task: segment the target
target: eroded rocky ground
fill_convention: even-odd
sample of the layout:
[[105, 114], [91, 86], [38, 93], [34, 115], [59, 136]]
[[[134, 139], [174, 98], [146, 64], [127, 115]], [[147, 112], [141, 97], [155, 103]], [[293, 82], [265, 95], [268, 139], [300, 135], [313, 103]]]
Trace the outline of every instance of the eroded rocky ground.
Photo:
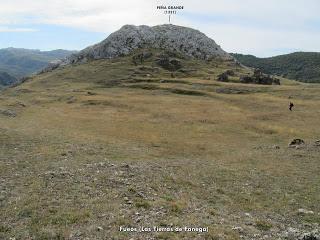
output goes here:
[[[252, 159], [263, 156], [271, 161], [281, 161], [288, 165], [294, 162], [302, 168], [285, 175], [272, 173], [258, 164], [255, 168], [250, 161], [242, 162], [247, 167], [239, 168], [238, 163], [232, 162], [226, 163], [217, 158], [197, 159], [179, 158], [136, 161], [128, 160], [112, 160], [110, 146], [95, 144], [76, 144], [68, 142], [50, 142], [50, 148], [56, 150], [51, 154], [44, 154], [41, 149], [49, 146], [45, 139], [28, 139], [1, 128], [1, 179], [0, 183], [1, 201], [1, 239], [14, 239], [319, 239], [319, 207], [316, 201], [320, 196], [308, 196], [316, 188], [313, 175], [318, 173], [319, 165], [310, 166], [319, 162], [320, 147], [315, 145], [305, 145], [296, 150], [285, 146], [254, 146], [251, 151]], [[208, 227], [210, 233], [153, 233], [136, 232], [124, 233], [119, 231], [120, 226], [129, 227]], [[302, 170], [307, 173], [299, 174]]]

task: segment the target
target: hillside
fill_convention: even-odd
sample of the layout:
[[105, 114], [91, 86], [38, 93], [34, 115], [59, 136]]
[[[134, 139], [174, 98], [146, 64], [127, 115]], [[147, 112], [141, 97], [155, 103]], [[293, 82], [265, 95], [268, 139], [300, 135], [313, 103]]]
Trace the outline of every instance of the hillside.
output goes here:
[[35, 50], [16, 48], [6, 48], [4, 49], [0, 49], [0, 71], [5, 72], [17, 78], [20, 78], [29, 75], [38, 71], [47, 66], [49, 62], [59, 59], [64, 58], [75, 51], [60, 50], [46, 51]]
[[5, 72], [0, 72], [0, 87], [3, 86], [8, 86], [13, 84], [17, 82], [18, 80], [14, 77]]
[[239, 62], [249, 67], [257, 68], [261, 69], [265, 73], [277, 75], [296, 80], [303, 82], [320, 83], [320, 53], [312, 52], [298, 52], [294, 53], [266, 58], [258, 58], [252, 55], [232, 54]]
[[[73, 64], [62, 64], [57, 68], [31, 77], [18, 86], [4, 90], [0, 97], [0, 239], [35, 239], [193, 239], [197, 240], [210, 239], [240, 240], [309, 239], [319, 233], [320, 193], [319, 158], [320, 152], [318, 120], [320, 112], [315, 110], [320, 99], [320, 86], [315, 84], [305, 84], [281, 78], [281, 85], [244, 84], [239, 81], [240, 76], [253, 74], [250, 69], [244, 68], [230, 58], [215, 57], [204, 59], [186, 55], [179, 51], [141, 46], [126, 54], [108, 59], [81, 58]], [[148, 230], [154, 226], [164, 229], [193, 227], [194, 231], [169, 232]], [[306, 143], [288, 148], [288, 143], [295, 138], [302, 138]], [[232, 71], [229, 82], [218, 81], [220, 74]], [[144, 227], [145, 231], [120, 231], [126, 227], [138, 228]], [[296, 105], [291, 113], [288, 109], [289, 100]]]

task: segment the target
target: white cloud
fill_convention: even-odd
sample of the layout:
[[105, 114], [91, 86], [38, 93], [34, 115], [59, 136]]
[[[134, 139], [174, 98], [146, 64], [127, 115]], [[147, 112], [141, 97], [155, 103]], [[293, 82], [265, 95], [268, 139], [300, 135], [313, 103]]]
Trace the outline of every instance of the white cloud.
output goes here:
[[0, 25], [0, 32], [34, 32], [38, 31], [37, 29], [29, 28], [14, 28], [6, 27], [2, 26], [2, 28]]
[[[92, 31], [108, 33], [116, 30], [125, 24], [146, 25], [154, 25], [167, 23], [168, 18], [156, 9], [156, 5], [185, 5], [185, 10], [172, 18], [175, 24], [198, 28], [213, 38], [224, 48], [229, 51], [254, 53], [264, 55], [279, 48], [320, 51], [320, 18], [318, 12], [320, 8], [320, 1], [316, 0], [240, 0], [205, 0], [201, 1], [193, 0], [115, 0], [14, 0], [8, 1], [0, 0], [0, 25], [9, 26], [8, 29], [15, 29], [10, 28], [10, 24], [27, 26], [29, 24], [53, 24], [67, 26]], [[207, 21], [202, 21], [203, 17]]]

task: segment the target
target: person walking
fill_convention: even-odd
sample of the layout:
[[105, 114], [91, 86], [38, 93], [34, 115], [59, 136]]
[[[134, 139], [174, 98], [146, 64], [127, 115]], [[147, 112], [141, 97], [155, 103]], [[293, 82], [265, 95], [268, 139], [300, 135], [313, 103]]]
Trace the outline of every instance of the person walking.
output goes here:
[[294, 106], [294, 105], [291, 101], [289, 105], [289, 110], [292, 111], [292, 109]]

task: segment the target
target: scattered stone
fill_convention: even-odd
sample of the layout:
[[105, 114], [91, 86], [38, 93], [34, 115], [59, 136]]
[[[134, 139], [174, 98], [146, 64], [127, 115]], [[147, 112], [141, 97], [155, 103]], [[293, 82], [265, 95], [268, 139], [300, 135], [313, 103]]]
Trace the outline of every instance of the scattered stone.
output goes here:
[[293, 139], [289, 144], [288, 146], [293, 148], [297, 148], [295, 147], [303, 145], [305, 144], [304, 140], [300, 139]]
[[229, 76], [235, 76], [235, 72], [232, 70], [228, 70], [218, 75], [218, 79], [216, 80], [223, 82], [228, 82], [229, 80]]
[[298, 209], [298, 213], [301, 214], [309, 215], [309, 214], [313, 215], [314, 213], [315, 212], [308, 210], [304, 209], [300, 208], [302, 209]]
[[69, 238], [78, 238], [82, 236], [83, 235], [82, 232], [78, 231], [76, 231], [72, 233], [69, 235]]
[[133, 60], [134, 65], [142, 64], [144, 61], [153, 56], [154, 55], [150, 52], [142, 52], [144, 53], [135, 54], [132, 58], [132, 62]]
[[223, 82], [228, 82], [229, 80], [228, 79], [228, 75], [225, 73], [223, 73], [219, 75], [218, 76], [217, 80]]
[[320, 240], [320, 234], [319, 230], [314, 230], [310, 232], [304, 232], [298, 229], [290, 227], [283, 235], [284, 239], [293, 240]]
[[251, 76], [240, 76], [240, 82], [243, 83], [250, 83], [266, 85], [280, 85], [280, 80], [269, 75], [263, 74], [260, 69], [255, 69], [254, 74]]
[[171, 58], [166, 54], [162, 54], [156, 59], [156, 63], [163, 68], [170, 71], [176, 71], [183, 67], [181, 61], [175, 58]]
[[104, 218], [108, 216], [108, 214], [101, 214], [97, 216], [100, 218]]
[[11, 110], [7, 109], [5, 110], [1, 110], [0, 108], [0, 114], [8, 117], [12, 117], [13, 118], [17, 116], [15, 112]]
[[136, 193], [138, 197], [145, 199], [146, 199], [146, 197], [144, 193], [142, 192], [138, 192]]
[[[64, 65], [62, 60], [57, 60], [50, 62], [47, 66], [38, 73], [42, 74], [40, 73], [50, 72], [56, 69], [61, 65], [61, 66]], [[26, 81], [29, 79], [24, 79], [24, 81]]]
[[233, 70], [227, 70], [225, 73], [229, 76], [235, 76], [235, 74]]
[[125, 164], [120, 167], [122, 167], [128, 169], [130, 169], [130, 165], [129, 164]]
[[12, 104], [10, 104], [10, 106], [17, 107], [23, 107], [23, 108], [27, 106], [23, 103], [19, 101], [16, 102]]
[[244, 213], [245, 216], [250, 217], [251, 217], [251, 214], [249, 213]]
[[231, 228], [233, 229], [232, 230], [238, 231], [238, 232], [242, 233], [243, 232], [243, 228], [239, 226], [235, 226]]
[[300, 240], [320, 240], [320, 234], [315, 233], [311, 232], [313, 233], [306, 233], [302, 235], [299, 239]]
[[320, 147], [320, 140], [316, 140], [314, 143], [315, 146]]
[[299, 234], [299, 230], [295, 229], [296, 228], [289, 227], [285, 233], [284, 234], [285, 239], [294, 240], [292, 239], [297, 239], [297, 235]]
[[276, 78], [273, 78], [273, 83], [271, 84], [276, 85], [281, 85], [280, 79]]

